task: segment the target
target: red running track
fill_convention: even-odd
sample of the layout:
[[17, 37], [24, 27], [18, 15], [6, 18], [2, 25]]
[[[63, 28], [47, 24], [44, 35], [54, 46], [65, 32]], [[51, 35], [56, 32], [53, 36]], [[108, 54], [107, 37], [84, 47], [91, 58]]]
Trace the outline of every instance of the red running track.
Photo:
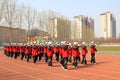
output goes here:
[[97, 64], [90, 64], [90, 55], [87, 55], [88, 65], [86, 66], [79, 63], [79, 67], [78, 69], [74, 69], [72, 65], [69, 62], [68, 65], [68, 71], [63, 70], [58, 62], [53, 61], [53, 67], [48, 67], [46, 63], [43, 61], [39, 62], [38, 60], [37, 64], [33, 64], [31, 59], [31, 61], [29, 63], [24, 60], [22, 62], [18, 57], [16, 60], [12, 58], [10, 58], [4, 55], [2, 51], [0, 51], [0, 80], [120, 80], [120, 56], [112, 56], [96, 55], [96, 58]]

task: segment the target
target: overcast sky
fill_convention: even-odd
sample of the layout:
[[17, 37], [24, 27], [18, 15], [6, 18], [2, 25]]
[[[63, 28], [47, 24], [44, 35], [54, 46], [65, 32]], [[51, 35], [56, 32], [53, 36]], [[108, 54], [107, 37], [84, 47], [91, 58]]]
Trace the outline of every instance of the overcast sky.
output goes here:
[[81, 15], [89, 16], [93, 18], [95, 22], [95, 35], [98, 37], [100, 37], [101, 28], [99, 27], [101, 27], [100, 24], [101, 23], [100, 20], [100, 14], [104, 12], [108, 11], [112, 12], [116, 20], [117, 35], [117, 37], [119, 32], [120, 34], [120, 0], [18, 0], [19, 3], [24, 3], [26, 5], [31, 5], [31, 7], [37, 9], [39, 11], [50, 10], [54, 10], [52, 11], [58, 12], [65, 16], [71, 18], [69, 19], [73, 20], [74, 16]]

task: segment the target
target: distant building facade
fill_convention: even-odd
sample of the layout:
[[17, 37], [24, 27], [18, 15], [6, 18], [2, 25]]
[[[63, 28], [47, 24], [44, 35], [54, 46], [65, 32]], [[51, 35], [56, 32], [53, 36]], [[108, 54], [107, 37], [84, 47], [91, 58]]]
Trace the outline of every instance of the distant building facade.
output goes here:
[[120, 34], [119, 32], [118, 38], [120, 39]]
[[[0, 42], [11, 42], [11, 39], [13, 43], [14, 42], [19, 42], [24, 41], [25, 37], [25, 30], [17, 28], [13, 28], [2, 26], [0, 26]], [[12, 38], [11, 37], [12, 34]]]
[[63, 18], [51, 18], [50, 20], [49, 18], [50, 26], [50, 35], [52, 38], [53, 39], [57, 39], [59, 41], [66, 40], [70, 40], [71, 38], [71, 21], [67, 19]]
[[110, 12], [106, 12], [99, 15], [101, 15], [101, 37], [103, 37], [105, 39], [112, 38], [116, 38], [116, 21], [112, 13]]
[[73, 33], [74, 37], [74, 40], [80, 40], [89, 41], [94, 39], [94, 19], [90, 18], [91, 17], [86, 17], [82, 15], [78, 16], [75, 16], [74, 19], [74, 28], [72, 29], [74, 29]]

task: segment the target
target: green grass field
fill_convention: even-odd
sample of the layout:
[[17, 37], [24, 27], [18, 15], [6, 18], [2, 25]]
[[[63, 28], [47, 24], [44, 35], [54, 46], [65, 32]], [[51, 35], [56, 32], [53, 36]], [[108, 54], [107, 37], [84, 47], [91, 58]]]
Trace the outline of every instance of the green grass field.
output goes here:
[[[120, 56], [120, 46], [97, 46], [96, 49], [98, 50], [97, 54], [103, 55], [114, 56]], [[89, 49], [91, 48], [87, 47], [89, 51]], [[81, 48], [80, 49], [81, 51]]]
[[105, 51], [120, 51], [120, 46], [100, 46], [96, 47], [98, 49], [96, 50]]
[[118, 52], [113, 52], [115, 51], [109, 52], [111, 51], [104, 51], [106, 52], [102, 51], [98, 51], [100, 52], [97, 52], [97, 54], [101, 55], [114, 56], [120, 56], [120, 51]]
[[103, 55], [116, 56], [120, 56], [120, 46], [100, 46], [96, 47], [99, 52], [98, 54]]
[[[95, 48], [99, 51], [120, 51], [120, 46], [98, 46]], [[90, 48], [91, 47], [87, 47], [88, 51]], [[80, 49], [81, 51], [81, 48]]]

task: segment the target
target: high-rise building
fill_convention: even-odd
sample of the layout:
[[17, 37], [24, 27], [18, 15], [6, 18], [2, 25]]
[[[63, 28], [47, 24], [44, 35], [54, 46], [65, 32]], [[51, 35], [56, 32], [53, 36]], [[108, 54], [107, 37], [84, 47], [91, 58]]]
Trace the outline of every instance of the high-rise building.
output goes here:
[[74, 33], [73, 31], [74, 36], [74, 40], [80, 40], [89, 41], [94, 39], [94, 19], [90, 18], [91, 17], [86, 17], [82, 15], [78, 16], [75, 16], [74, 19], [74, 29], [73, 27], [74, 31], [73, 29]]
[[103, 37], [105, 39], [112, 38], [116, 38], [116, 21], [112, 13], [110, 12], [106, 12], [99, 15], [101, 15], [101, 37]]
[[67, 19], [63, 18], [56, 18], [58, 17], [49, 19], [50, 25], [50, 35], [52, 39], [57, 39], [59, 41], [66, 40], [70, 40], [71, 38], [71, 21]]

